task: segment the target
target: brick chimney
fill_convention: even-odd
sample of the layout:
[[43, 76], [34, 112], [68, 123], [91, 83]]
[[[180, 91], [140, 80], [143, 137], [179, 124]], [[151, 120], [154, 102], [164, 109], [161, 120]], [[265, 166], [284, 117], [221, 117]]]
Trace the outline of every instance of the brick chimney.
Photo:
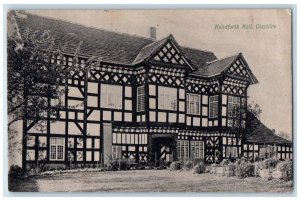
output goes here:
[[157, 28], [155, 27], [150, 27], [149, 30], [149, 37], [152, 39], [156, 40], [156, 32]]

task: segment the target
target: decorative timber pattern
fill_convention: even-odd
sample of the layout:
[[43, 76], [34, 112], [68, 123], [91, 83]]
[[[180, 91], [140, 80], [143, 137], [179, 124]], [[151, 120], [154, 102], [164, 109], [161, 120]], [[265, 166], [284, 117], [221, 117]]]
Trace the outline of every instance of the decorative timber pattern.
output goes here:
[[219, 89], [219, 85], [218, 80], [206, 80], [196, 79], [189, 78], [186, 82], [187, 87], [187, 91], [193, 93], [208, 94], [212, 94], [217, 93]]
[[249, 78], [250, 80], [250, 76], [242, 61], [239, 59], [237, 59], [230, 67], [227, 71], [228, 74], [230, 74], [240, 77]]
[[175, 46], [171, 41], [168, 41], [160, 50], [157, 54], [153, 56], [153, 60], [161, 62], [175, 64], [180, 65], [184, 65], [186, 64], [182, 56]]
[[246, 96], [247, 94], [247, 88], [248, 86], [246, 81], [239, 80], [231, 78], [226, 78], [223, 83], [222, 87], [222, 91], [223, 93], [237, 95], [242, 96]]
[[152, 66], [150, 70], [149, 71], [149, 75], [148, 82], [151, 84], [156, 84], [160, 85], [167, 86], [184, 87], [184, 70], [173, 69], [159, 68], [161, 67]]

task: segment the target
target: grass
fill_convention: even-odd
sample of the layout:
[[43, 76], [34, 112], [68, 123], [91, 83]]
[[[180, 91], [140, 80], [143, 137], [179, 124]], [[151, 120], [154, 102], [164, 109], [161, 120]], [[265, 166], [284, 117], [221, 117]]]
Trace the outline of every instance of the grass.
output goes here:
[[13, 192], [291, 192], [293, 188], [292, 182], [285, 182], [281, 180], [275, 180], [267, 181], [260, 178], [254, 178], [238, 179], [235, 177], [228, 177], [219, 175], [209, 174], [208, 173], [199, 175], [193, 174], [192, 171], [184, 171], [154, 170], [137, 170], [133, 171], [101, 172], [89, 172], [67, 173], [59, 174], [51, 176], [41, 176], [24, 179], [9, 179], [9, 190]]

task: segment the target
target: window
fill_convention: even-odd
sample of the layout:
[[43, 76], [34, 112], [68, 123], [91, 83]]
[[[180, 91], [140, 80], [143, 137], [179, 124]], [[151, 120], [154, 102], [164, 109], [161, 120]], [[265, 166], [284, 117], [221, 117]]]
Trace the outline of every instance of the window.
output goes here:
[[189, 114], [200, 115], [201, 99], [201, 95], [193, 94], [187, 94], [187, 113]]
[[226, 150], [226, 157], [230, 157], [237, 158], [238, 157], [237, 148], [238, 147], [227, 147]]
[[64, 160], [65, 140], [64, 138], [50, 138], [50, 160]]
[[210, 96], [209, 99], [209, 116], [210, 118], [214, 118], [218, 117], [218, 95], [214, 96]]
[[145, 86], [141, 86], [137, 88], [137, 112], [144, 111], [145, 109]]
[[101, 98], [100, 96], [101, 102], [101, 107], [106, 108], [118, 109], [122, 109], [122, 87], [120, 86], [113, 85], [101, 84]]
[[204, 142], [202, 141], [191, 141], [191, 157], [195, 158], [199, 158], [203, 159], [204, 157]]
[[236, 117], [238, 112], [237, 109], [239, 109], [240, 105], [240, 98], [238, 97], [232, 96], [228, 96], [228, 116], [231, 117]]
[[177, 110], [177, 89], [175, 88], [163, 87], [159, 86], [158, 91], [158, 107], [159, 109], [172, 110]]
[[189, 141], [185, 140], [178, 140], [177, 149], [178, 154], [178, 158], [181, 159], [189, 158]]
[[121, 159], [122, 157], [122, 151], [121, 146], [112, 146], [112, 158], [115, 159]]

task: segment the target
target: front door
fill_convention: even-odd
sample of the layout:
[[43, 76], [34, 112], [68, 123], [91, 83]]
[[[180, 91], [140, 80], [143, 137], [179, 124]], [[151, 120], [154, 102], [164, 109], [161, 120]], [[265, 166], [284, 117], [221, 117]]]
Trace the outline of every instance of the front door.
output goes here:
[[152, 149], [154, 154], [154, 158], [156, 161], [163, 160], [168, 162], [172, 162], [173, 160], [173, 139], [169, 137], [161, 137], [157, 138], [154, 138], [153, 141], [153, 149]]

